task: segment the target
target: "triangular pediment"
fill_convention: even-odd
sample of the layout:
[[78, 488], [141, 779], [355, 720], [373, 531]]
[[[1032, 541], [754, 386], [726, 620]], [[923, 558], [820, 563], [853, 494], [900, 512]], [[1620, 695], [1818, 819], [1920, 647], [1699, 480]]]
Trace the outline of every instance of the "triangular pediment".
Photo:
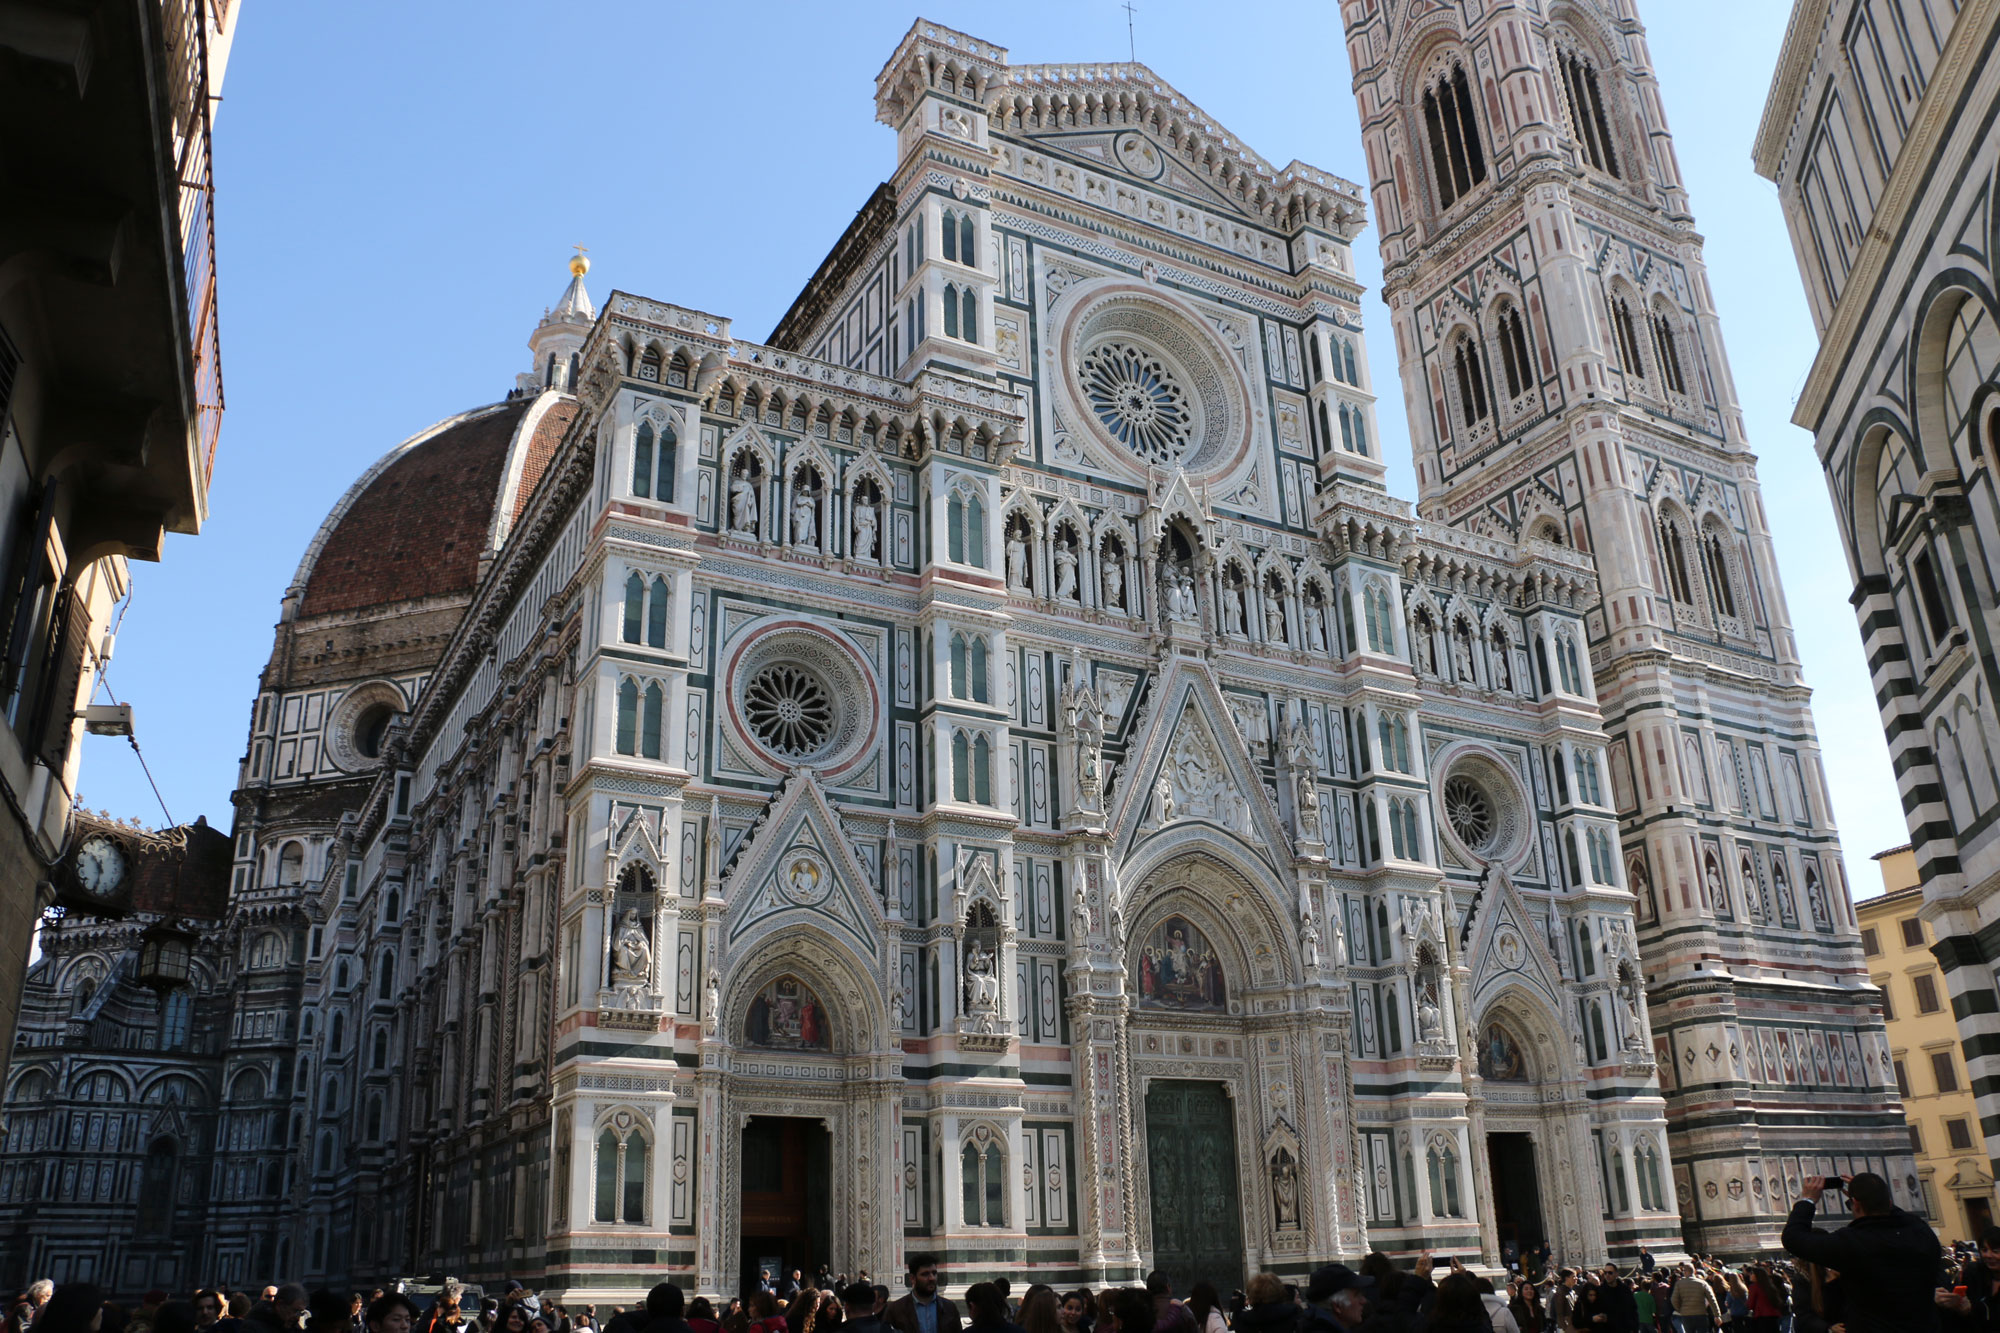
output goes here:
[[846, 940], [864, 957], [874, 958], [879, 947], [882, 912], [869, 877], [854, 854], [838, 817], [811, 771], [799, 770], [790, 778], [764, 821], [749, 834], [724, 882], [723, 895], [728, 905], [724, 926], [723, 948], [732, 954], [748, 948], [772, 932], [794, 926], [809, 925]]
[[1459, 935], [1458, 946], [1471, 965], [1474, 1019], [1495, 992], [1514, 986], [1525, 986], [1543, 996], [1559, 1013], [1563, 983], [1561, 968], [1551, 951], [1543, 928], [1503, 869], [1495, 865], [1490, 868], [1465, 917], [1450, 927]]
[[1170, 662], [1154, 686], [1158, 693], [1127, 762], [1115, 810], [1116, 845], [1124, 853], [1146, 838], [1193, 825], [1207, 825], [1236, 837], [1276, 864], [1270, 850], [1291, 845], [1265, 781], [1251, 760], [1250, 749], [1216, 685], [1205, 669], [1189, 662]]

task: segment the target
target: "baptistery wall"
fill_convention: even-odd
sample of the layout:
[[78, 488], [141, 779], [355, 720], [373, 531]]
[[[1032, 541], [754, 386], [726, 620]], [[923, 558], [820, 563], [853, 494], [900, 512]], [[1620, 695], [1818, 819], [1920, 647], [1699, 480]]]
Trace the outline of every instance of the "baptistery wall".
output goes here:
[[[332, 819], [320, 889], [282, 900], [325, 940], [300, 967], [317, 1011], [351, 1016], [301, 1042], [300, 1174], [273, 1210], [282, 1241], [315, 1282], [407, 1271], [527, 1277], [566, 1300], [632, 1300], [665, 1273], [702, 1293], [732, 1292], [761, 1265], [867, 1271], [895, 1285], [912, 1247], [942, 1254], [952, 1281], [1123, 1282], [1153, 1267], [1231, 1287], [1260, 1267], [1301, 1279], [1319, 1262], [1428, 1247], [1494, 1261], [1547, 1240], [1564, 1263], [1677, 1247], [1663, 1112], [1584, 619], [1598, 598], [1592, 558], [1529, 534], [1435, 526], [1385, 491], [1351, 249], [1365, 222], [1361, 188], [1300, 162], [1274, 167], [1143, 66], [1018, 66], [985, 41], [919, 22], [877, 80], [897, 162], [766, 343], [739, 340], [726, 318], [619, 291], [594, 312], [577, 281], [537, 334], [522, 397], [571, 412], [554, 447], [527, 449], [447, 640], [413, 680], [362, 675], [329, 714], [334, 755], [381, 754]], [[238, 829], [246, 870], [284, 834], [247, 795]], [[272, 689], [278, 716], [305, 684]]]

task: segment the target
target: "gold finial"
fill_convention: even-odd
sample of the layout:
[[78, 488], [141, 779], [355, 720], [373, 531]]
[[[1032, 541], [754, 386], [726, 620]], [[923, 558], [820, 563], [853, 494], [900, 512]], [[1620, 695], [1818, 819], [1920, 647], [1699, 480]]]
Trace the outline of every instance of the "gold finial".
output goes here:
[[587, 257], [587, 247], [579, 246], [572, 247], [578, 252], [569, 260], [569, 268], [574, 277], [582, 278], [590, 269], [590, 262]]

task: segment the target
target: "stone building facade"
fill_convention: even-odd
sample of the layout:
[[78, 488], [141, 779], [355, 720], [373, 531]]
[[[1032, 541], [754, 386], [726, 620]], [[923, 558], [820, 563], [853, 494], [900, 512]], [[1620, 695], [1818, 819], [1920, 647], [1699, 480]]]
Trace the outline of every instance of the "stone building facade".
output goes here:
[[[1696, 909], [1652, 895], [1674, 861], [1627, 860], [1594, 646], [1600, 555], [1537, 528], [1421, 516], [1385, 490], [1351, 247], [1365, 223], [1363, 190], [1300, 162], [1274, 167], [1142, 65], [1020, 66], [985, 41], [920, 21], [877, 78], [896, 163], [765, 343], [737, 339], [727, 318], [619, 291], [594, 310], [580, 273], [537, 331], [515, 395], [424, 432], [359, 480], [313, 541], [286, 600], [245, 748], [231, 911], [207, 949], [237, 1034], [209, 1085], [268, 1127], [241, 1158], [282, 1168], [217, 1174], [174, 1223], [204, 1237], [206, 1273], [356, 1281], [415, 1271], [526, 1278], [568, 1299], [629, 1299], [666, 1272], [701, 1292], [732, 1291], [760, 1263], [864, 1269], [894, 1283], [911, 1247], [943, 1253], [957, 1283], [989, 1270], [1053, 1282], [1125, 1280], [1151, 1266], [1232, 1285], [1259, 1266], [1300, 1277], [1322, 1260], [1429, 1247], [1494, 1261], [1546, 1238], [1565, 1262], [1675, 1250], [1680, 1232], [1659, 1055], [1646, 989], [1666, 974], [1673, 1033], [1710, 981], [1661, 971], [1660, 941]], [[1883, 1076], [1864, 1001], [1852, 1030], [1782, 1031], [1783, 1059], [1879, 1103]], [[1842, 991], [1799, 961], [1856, 950], [1781, 893], [1760, 925], [1815, 999]], [[1763, 830], [1803, 889], [1803, 845], [1831, 852], [1822, 818]], [[1866, 1123], [1836, 1121], [1845, 1165], [1887, 1165]], [[0, 1195], [0, 1233], [34, 1266], [25, 1202]], [[1744, 782], [1750, 794], [1787, 790], [1775, 747]], [[87, 956], [80, 947], [43, 975], [56, 994]], [[224, 1223], [224, 1179], [260, 1220]]]
[[2000, 1155], [2000, 985], [2000, 822], [1993, 701], [2000, 677], [1992, 652], [2000, 527], [1990, 465], [2000, 445], [2000, 332], [1992, 192], [2000, 157], [1992, 127], [2000, 109], [2000, 5], [1985, 2], [1811, 0], [1795, 5], [1757, 141], [1756, 169], [1777, 183], [1820, 344], [1793, 419], [1813, 432], [1855, 584], [1856, 610], [1923, 887], [1924, 911], [1958, 1022], [1989, 1161]]
[[1624, 883], [1633, 891], [1674, 1147], [1675, 1191], [1691, 1248], [1724, 1254], [1771, 1250], [1804, 1175], [1882, 1169], [1912, 1203], [1917, 1182], [1889, 1077], [1878, 997], [1866, 977], [1795, 642], [1714, 304], [1636, 6], [1629, 0], [1489, 4], [1472, 17], [1446, 6], [1346, 0], [1343, 9], [1420, 488], [1418, 513], [1440, 526], [1589, 552], [1600, 588], [1585, 617], [1591, 670], [1607, 733], [1611, 800], [1620, 814]]

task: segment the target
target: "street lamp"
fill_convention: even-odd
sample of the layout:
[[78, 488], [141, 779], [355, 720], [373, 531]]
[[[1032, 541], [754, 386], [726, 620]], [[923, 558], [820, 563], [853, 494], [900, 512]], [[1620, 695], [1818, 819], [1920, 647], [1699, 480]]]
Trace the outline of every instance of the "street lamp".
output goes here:
[[189, 984], [193, 948], [200, 937], [176, 922], [162, 919], [141, 932], [139, 957], [135, 980], [163, 994]]

